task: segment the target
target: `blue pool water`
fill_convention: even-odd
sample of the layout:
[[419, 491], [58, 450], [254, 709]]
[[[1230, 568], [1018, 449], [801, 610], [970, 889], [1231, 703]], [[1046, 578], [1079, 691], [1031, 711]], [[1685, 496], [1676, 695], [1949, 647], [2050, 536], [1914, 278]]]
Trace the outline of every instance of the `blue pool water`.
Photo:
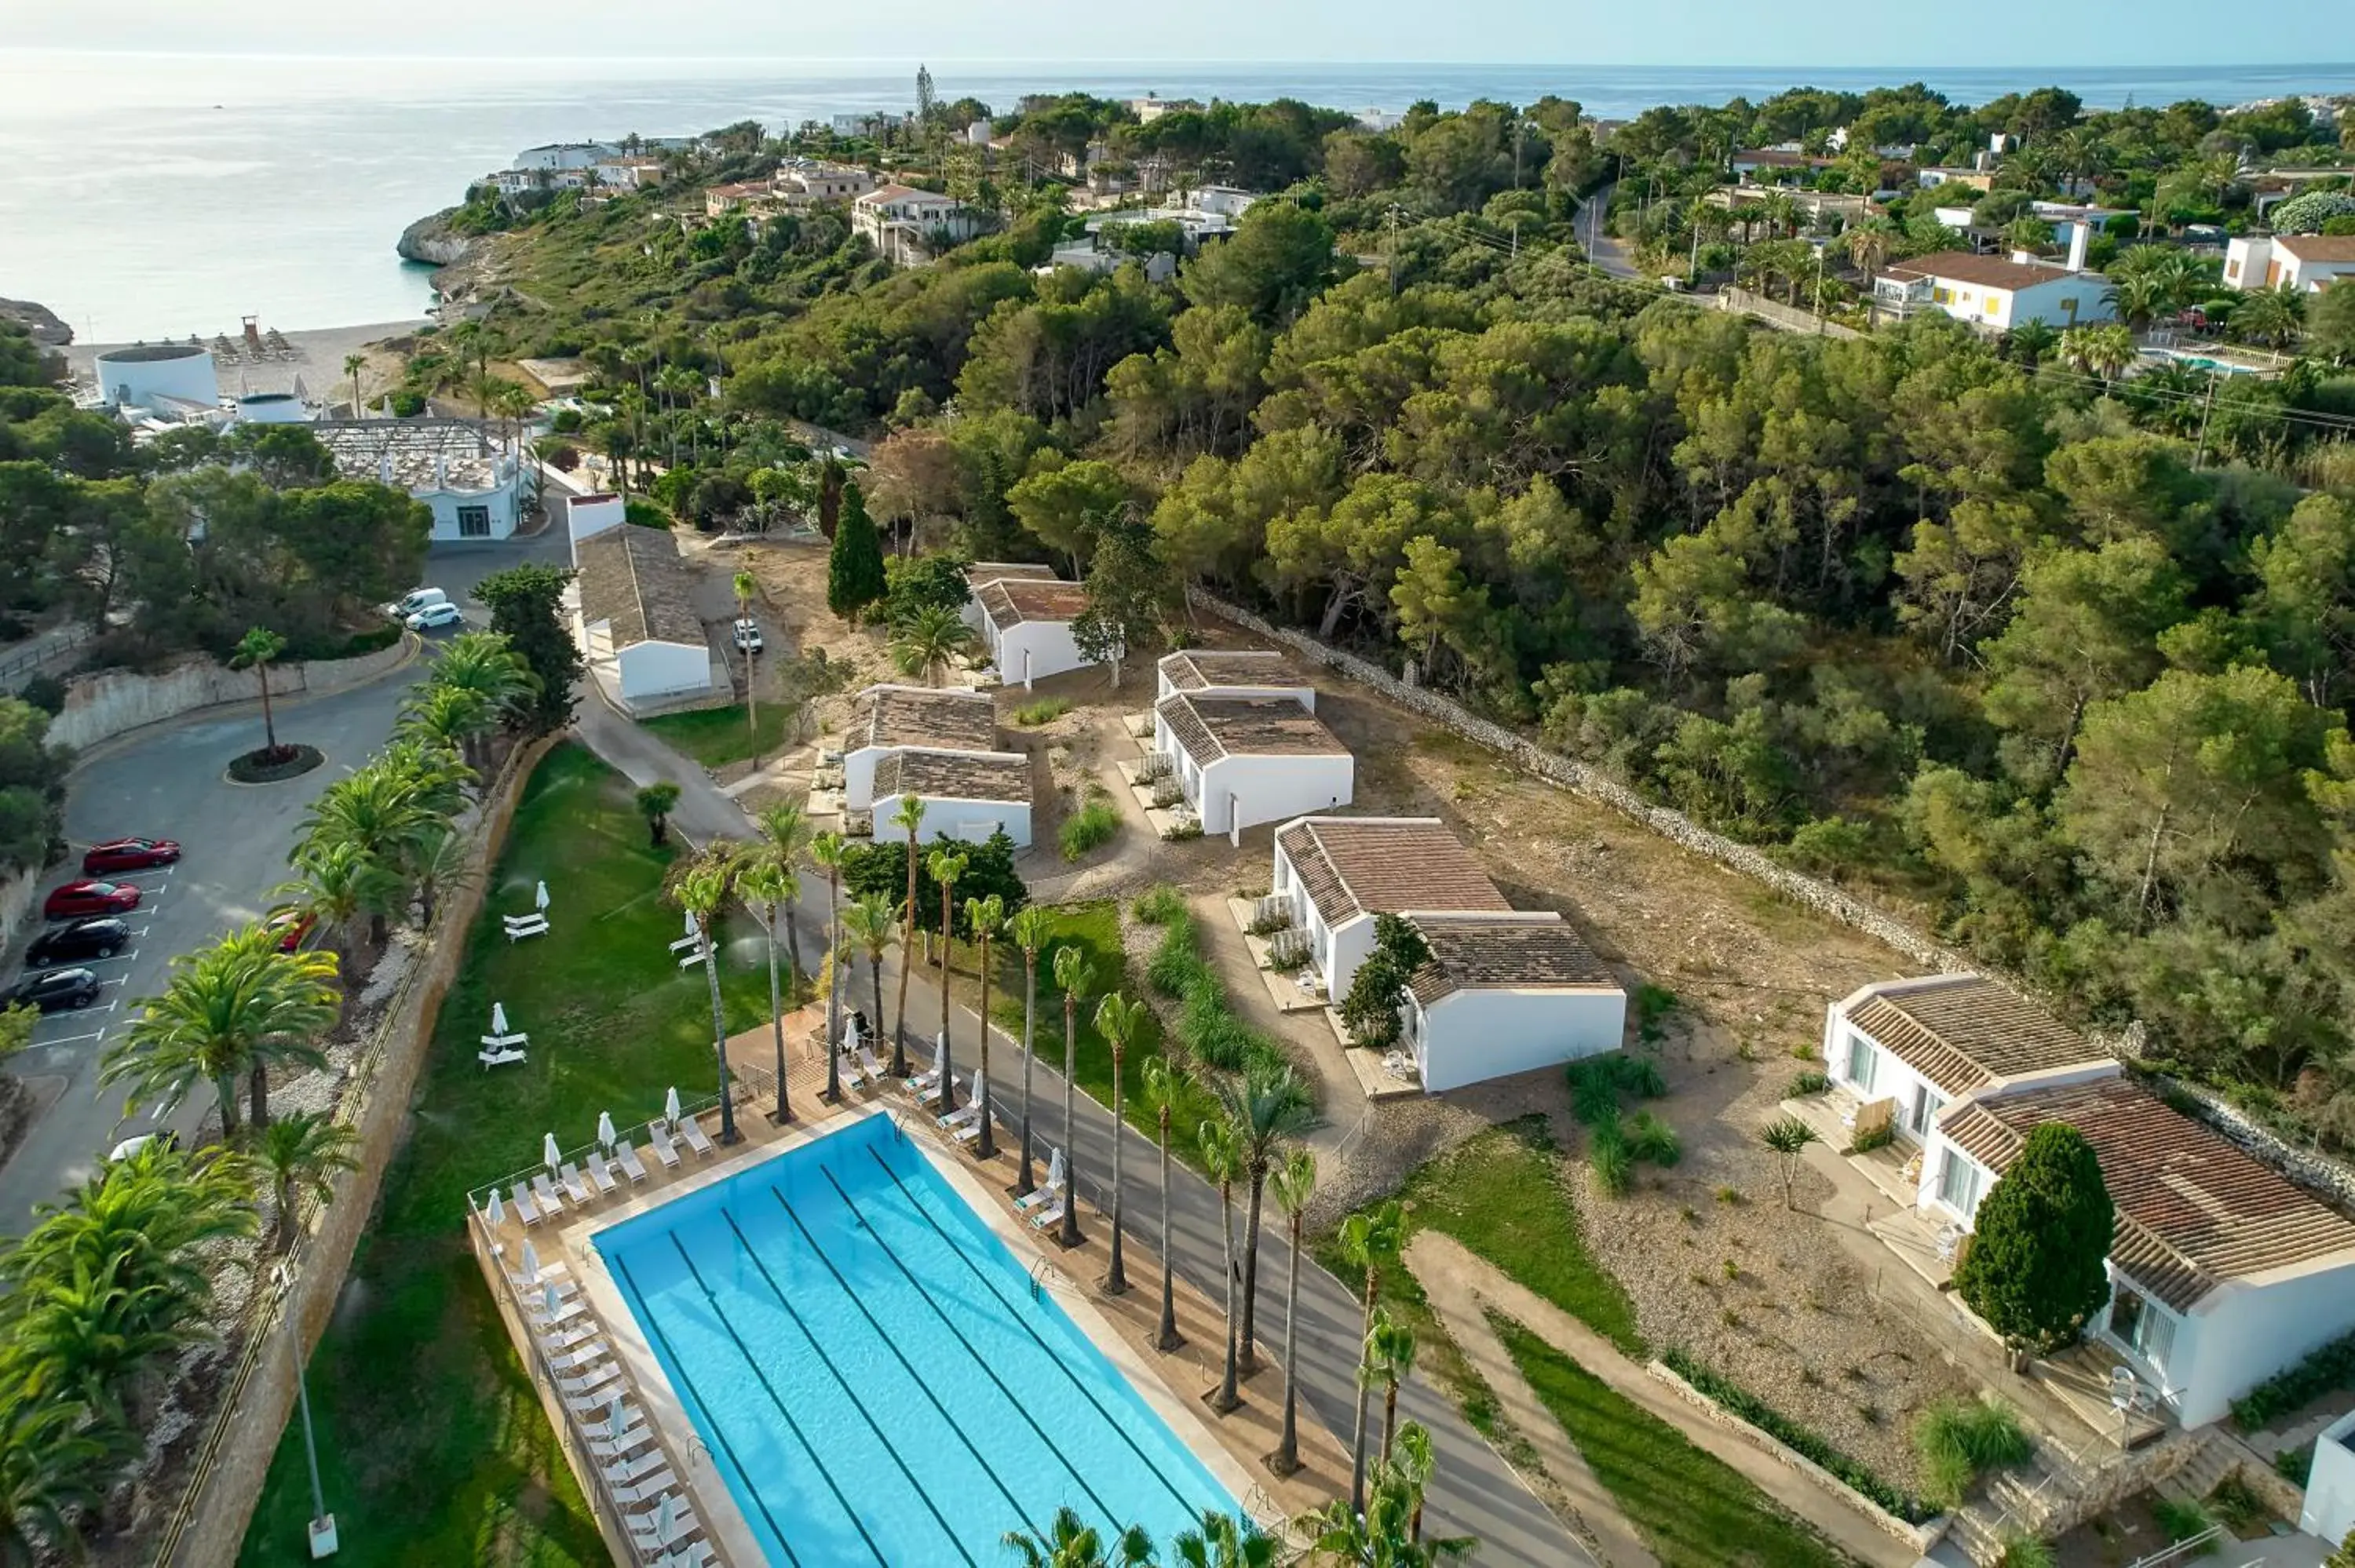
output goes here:
[[874, 1116], [602, 1233], [594, 1241], [771, 1563], [799, 1564], [1004, 1564], [1007, 1531], [1044, 1531], [1059, 1507], [1069, 1505], [1101, 1530], [1142, 1523], [1163, 1544], [1210, 1509], [1234, 1512], [1238, 1503], [1007, 1250], [886, 1117]]

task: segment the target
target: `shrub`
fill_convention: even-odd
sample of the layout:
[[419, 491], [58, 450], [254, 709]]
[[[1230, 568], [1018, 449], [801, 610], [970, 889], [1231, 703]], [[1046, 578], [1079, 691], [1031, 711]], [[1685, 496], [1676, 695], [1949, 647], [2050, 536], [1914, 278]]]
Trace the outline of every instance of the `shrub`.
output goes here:
[[1289, 1064], [1280, 1047], [1248, 1026], [1234, 1013], [1222, 984], [1199, 952], [1199, 935], [1192, 916], [1171, 889], [1156, 889], [1170, 895], [1168, 902], [1154, 899], [1154, 912], [1162, 916], [1163, 935], [1146, 966], [1146, 982], [1154, 991], [1180, 1002], [1172, 1033], [1179, 1046], [1197, 1060], [1225, 1072], [1245, 1072], [1259, 1066], [1275, 1070]]
[[1050, 723], [1071, 711], [1074, 705], [1071, 699], [1065, 697], [1049, 697], [1018, 705], [1012, 709], [1012, 717], [1017, 724], [1025, 726], [1037, 726]]
[[1909, 1523], [1922, 1523], [1933, 1515], [1924, 1499], [1888, 1481], [1834, 1446], [1818, 1433], [1785, 1416], [1730, 1379], [1700, 1363], [1680, 1349], [1671, 1348], [1662, 1353], [1663, 1362], [1693, 1388], [1736, 1416], [1774, 1437], [1891, 1514]]
[[1625, 1137], [1628, 1152], [1634, 1159], [1662, 1167], [1673, 1167], [1681, 1158], [1680, 1138], [1672, 1127], [1651, 1111], [1638, 1112], [1625, 1126]]
[[655, 503], [637, 497], [631, 497], [624, 503], [625, 521], [631, 524], [655, 529], [667, 530], [673, 526], [673, 519], [669, 514]]
[[2107, 1301], [2111, 1291], [2104, 1262], [2114, 1234], [2115, 1210], [2093, 1150], [2076, 1128], [2054, 1121], [2035, 1128], [2006, 1174], [1989, 1190], [1976, 1216], [1972, 1245], [1954, 1270], [1956, 1295], [2010, 1344], [2042, 1354], [2076, 1341], [2086, 1320]]
[[2276, 1452], [2272, 1461], [2276, 1473], [2295, 1486], [2304, 1489], [2308, 1484], [2315, 1450], [2315, 1444], [2311, 1442], [2292, 1448], [2286, 1448]]
[[40, 674], [30, 677], [17, 694], [24, 702], [53, 716], [61, 712], [66, 701], [67, 690], [63, 682], [53, 675]]
[[1608, 1197], [1624, 1196], [1631, 1183], [1634, 1157], [1614, 1111], [1612, 1118], [1592, 1125], [1587, 1159], [1598, 1190]]
[[2013, 1409], [1995, 1401], [1950, 1396], [1932, 1403], [1916, 1417], [1912, 1438], [1925, 1478], [1925, 1494], [1949, 1509], [1959, 1505], [1976, 1479], [1987, 1470], [2025, 1462], [2032, 1446]]
[[1615, 1121], [1619, 1111], [1616, 1087], [1601, 1057], [1572, 1062], [1565, 1071], [1574, 1117], [1582, 1123], [1594, 1127], [1608, 1119]]
[[1117, 808], [1106, 796], [1097, 793], [1062, 823], [1059, 836], [1060, 852], [1065, 862], [1075, 861], [1109, 842], [1118, 833], [1122, 819]]
[[1199, 957], [1197, 935], [1190, 918], [1173, 918], [1168, 921], [1161, 939], [1147, 964], [1146, 979], [1153, 990], [1165, 997], [1177, 998], [1183, 996], [1188, 981], [1208, 970]]
[[1830, 1078], [1823, 1071], [1811, 1069], [1800, 1072], [1793, 1078], [1789, 1092], [1790, 1097], [1808, 1097], [1828, 1093], [1831, 1086]]
[[1176, 888], [1161, 884], [1136, 896], [1132, 906], [1132, 914], [1139, 923], [1156, 927], [1166, 926], [1187, 916], [1187, 907], [1182, 895]]
[[2005, 1535], [2000, 1554], [1997, 1560], [1996, 1568], [2054, 1568], [2056, 1560], [2051, 1547], [2041, 1540], [2016, 1531]]
[[2355, 1385], [2355, 1333], [2350, 1333], [2321, 1346], [2296, 1364], [2259, 1384], [2231, 1404], [2233, 1422], [2245, 1432], [2271, 1425], [2279, 1417], [2300, 1409], [2327, 1393]]
[[2218, 1480], [2206, 1498], [2207, 1504], [2238, 1536], [2252, 1537], [2264, 1531], [2273, 1512], [2257, 1492], [2242, 1467], [2236, 1465]]
[[[2158, 1496], [2152, 1503], [2152, 1515], [2171, 1542], [2180, 1543], [2201, 1534], [2211, 1529], [2213, 1522], [2197, 1503]], [[2212, 1542], [2198, 1555], [2206, 1555], [2216, 1550]]]
[[1879, 1127], [1858, 1132], [1852, 1139], [1849, 1152], [1852, 1154], [1863, 1154], [1890, 1145], [1894, 1139], [1893, 1124], [1884, 1123]]

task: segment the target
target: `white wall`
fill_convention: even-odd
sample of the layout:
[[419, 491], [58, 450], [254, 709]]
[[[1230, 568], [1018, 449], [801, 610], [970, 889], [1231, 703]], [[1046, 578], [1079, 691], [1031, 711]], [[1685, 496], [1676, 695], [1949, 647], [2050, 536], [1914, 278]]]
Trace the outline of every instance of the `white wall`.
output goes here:
[[222, 396], [215, 365], [208, 351], [200, 349], [165, 358], [117, 360], [102, 355], [96, 357], [92, 370], [102, 401], [111, 404], [127, 404], [155, 411], [165, 411], [169, 398], [213, 408]]
[[[513, 535], [520, 519], [520, 481], [513, 478], [491, 490], [478, 492], [427, 490], [411, 491], [413, 498], [428, 504], [432, 515], [432, 539], [436, 542], [482, 542], [504, 540]], [[486, 535], [464, 535], [460, 531], [459, 508], [463, 506], [483, 506], [489, 514], [490, 532]]]
[[621, 694], [625, 701], [637, 701], [657, 696], [710, 689], [711, 681], [709, 648], [660, 641], [645, 641], [621, 649], [615, 656], [619, 675]]
[[[2076, 274], [2042, 283], [2013, 294], [2008, 313], [1998, 324], [2006, 330], [2031, 320], [2058, 327], [2115, 320], [2115, 306], [2106, 298], [2109, 289], [2106, 280], [2092, 274]], [[2063, 309], [2065, 302], [2075, 301], [2074, 317]]]
[[626, 505], [619, 495], [606, 495], [596, 498], [575, 495], [567, 501], [567, 524], [574, 565], [578, 564], [578, 545], [584, 540], [626, 523]]
[[1407, 1033], [1425, 1089], [1435, 1093], [1500, 1076], [1556, 1065], [1617, 1048], [1623, 1041], [1626, 997], [1621, 990], [1598, 988], [1591, 991], [1534, 990], [1471, 990], [1455, 991], [1424, 1009], [1410, 995], [1406, 1011]]
[[2170, 1356], [2171, 1402], [2185, 1427], [2200, 1425], [2226, 1415], [2231, 1400], [2355, 1327], [2355, 1263], [2263, 1283], [2231, 1281], [2219, 1287], [2179, 1320]]
[[1894, 1098], [1897, 1103], [1896, 1135], [1909, 1143], [1921, 1144], [1925, 1139], [1908, 1124], [1919, 1090], [1925, 1086], [1943, 1102], [1948, 1097], [1892, 1053], [1874, 1043], [1875, 1064], [1872, 1086], [1869, 1090], [1856, 1084], [1849, 1075], [1849, 1039], [1853, 1034], [1871, 1039], [1848, 1022], [1844, 1012], [1836, 1005], [1830, 1012], [1824, 1042], [1825, 1071], [1835, 1082], [1848, 1086], [1863, 1101]]
[[[980, 843], [995, 831], [1003, 827], [1018, 848], [1028, 848], [1032, 842], [1031, 808], [1028, 803], [975, 800], [919, 796], [926, 810], [920, 832], [927, 844], [943, 835]], [[902, 842], [907, 835], [883, 812], [876, 813], [872, 835], [876, 842]]]
[[[1283, 756], [1223, 757], [1204, 768], [1197, 804], [1204, 832], [1235, 833], [1245, 828], [1305, 814], [1323, 813], [1352, 803], [1354, 768], [1352, 757]], [[1181, 766], [1188, 760], [1182, 752], [1178, 754]]]
[[1032, 682], [1094, 664], [1077, 647], [1070, 622], [1022, 621], [1000, 630], [989, 630], [994, 659], [1002, 683], [1030, 685]]
[[2316, 1445], [2299, 1524], [2302, 1530], [2335, 1543], [2343, 1542], [2355, 1528], [2355, 1413], [2351, 1413], [2325, 1430]]

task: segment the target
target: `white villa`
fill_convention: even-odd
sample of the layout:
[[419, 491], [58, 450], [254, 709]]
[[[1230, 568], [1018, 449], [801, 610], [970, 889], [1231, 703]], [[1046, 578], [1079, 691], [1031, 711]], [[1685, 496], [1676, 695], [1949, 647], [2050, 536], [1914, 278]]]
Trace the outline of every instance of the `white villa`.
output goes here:
[[1861, 1101], [1858, 1120], [1886, 1110], [1900, 1139], [1921, 1147], [1916, 1209], [1964, 1229], [2038, 1124], [2066, 1122], [2093, 1146], [2118, 1213], [2107, 1264], [2114, 1295], [2088, 1332], [2131, 1367], [2186, 1428], [2223, 1416], [2232, 1399], [2355, 1326], [2355, 1224], [2209, 1128], [2123, 1076], [2123, 1068], [2031, 1004], [1981, 976], [1964, 974], [1866, 985], [1829, 1010], [1825, 1056], [1838, 1085]]
[[1328, 999], [1345, 996], [1359, 965], [1372, 951], [1377, 916], [1409, 913], [1509, 915], [1512, 906], [1452, 832], [1437, 818], [1305, 816], [1284, 822], [1274, 834], [1271, 897], [1286, 902], [1293, 927], [1305, 935], [1310, 957]]
[[1309, 706], [1293, 696], [1231, 696], [1181, 692], [1156, 703], [1154, 750], [1170, 757], [1185, 799], [1195, 812], [1204, 832], [1226, 832], [1237, 845], [1243, 828], [1348, 805], [1354, 796], [1354, 757]]
[[2236, 237], [2229, 239], [2222, 279], [2230, 288], [2247, 290], [2287, 285], [2302, 292], [2315, 292], [2355, 273], [2355, 236], [2296, 235]]
[[922, 835], [982, 840], [1001, 827], [1022, 847], [1031, 842], [1032, 779], [1028, 757], [998, 749], [995, 702], [988, 694], [883, 683], [860, 693], [865, 715], [853, 726], [844, 761], [844, 801], [847, 810], [872, 812], [877, 841], [894, 842], [901, 835], [888, 821], [900, 799], [913, 793], [927, 807]]
[[694, 607], [694, 577], [668, 531], [624, 525], [605, 527], [571, 539], [577, 604], [575, 640], [601, 681], [610, 673], [615, 694], [625, 707], [687, 705], [729, 690], [724, 670], [716, 671], [704, 625]]
[[967, 566], [963, 575], [969, 597], [960, 610], [964, 622], [977, 633], [981, 631], [986, 618], [977, 597], [979, 589], [986, 584], [1010, 578], [1052, 581], [1060, 580], [1060, 575], [1054, 567], [1043, 564], [976, 561]]
[[2107, 281], [2103, 275], [2031, 260], [1949, 251], [1914, 258], [1891, 265], [1875, 277], [1872, 304], [1875, 310], [1902, 319], [1932, 308], [1988, 332], [2006, 332], [2031, 321], [2060, 328], [2115, 319]]
[[1158, 700], [1184, 693], [1199, 695], [1288, 697], [1313, 712], [1317, 703], [1315, 687], [1294, 677], [1283, 653], [1261, 650], [1187, 650], [1166, 655], [1158, 662]]
[[1409, 982], [1403, 1033], [1425, 1091], [1442, 1092], [1480, 1081], [1561, 1064], [1617, 1048], [1622, 1044], [1627, 996], [1616, 979], [1570, 924], [1551, 911], [1507, 914], [1415, 914], [1409, 916], [1432, 954]]
[[1030, 687], [1039, 680], [1100, 663], [1079, 649], [1072, 625], [1087, 606], [1085, 586], [1050, 577], [1018, 576], [986, 581], [975, 588], [975, 600], [980, 610], [979, 631], [1001, 682]]
[[519, 450], [480, 419], [436, 418], [364, 418], [315, 420], [310, 427], [345, 477], [376, 481], [405, 491], [429, 507], [433, 518], [431, 538], [436, 543], [506, 540], [517, 531], [528, 507], [536, 468], [524, 462]]
[[900, 265], [924, 265], [932, 260], [936, 238], [954, 245], [980, 233], [983, 217], [957, 198], [893, 183], [860, 194], [852, 201], [851, 222], [853, 232], [867, 237], [882, 258]]

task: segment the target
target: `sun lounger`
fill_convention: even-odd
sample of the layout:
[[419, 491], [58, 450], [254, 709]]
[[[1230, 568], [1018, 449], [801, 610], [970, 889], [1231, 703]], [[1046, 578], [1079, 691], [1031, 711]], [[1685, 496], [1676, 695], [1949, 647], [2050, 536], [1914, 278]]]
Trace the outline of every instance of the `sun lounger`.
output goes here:
[[713, 1561], [712, 1550], [708, 1542], [698, 1540], [686, 1543], [656, 1561], [651, 1568], [707, 1568]]
[[1018, 1213], [1028, 1213], [1046, 1204], [1060, 1194], [1061, 1183], [1039, 1185], [1029, 1193], [1016, 1200], [1014, 1206]]
[[609, 1357], [611, 1351], [602, 1340], [592, 1338], [566, 1351], [549, 1355], [551, 1369], [558, 1373], [576, 1372]]
[[636, 1425], [624, 1431], [619, 1440], [599, 1437], [590, 1439], [589, 1447], [592, 1455], [600, 1459], [614, 1458], [628, 1455], [654, 1440], [654, 1434], [651, 1428], [643, 1425]]
[[978, 1115], [955, 1129], [956, 1139], [961, 1142], [976, 1142], [986, 1120], [986, 1112], [982, 1115]]
[[679, 1134], [698, 1154], [708, 1156], [714, 1152], [716, 1146], [701, 1128], [698, 1117], [683, 1117], [678, 1125]]
[[1059, 1190], [1050, 1204], [1032, 1216], [1029, 1222], [1033, 1229], [1042, 1231], [1060, 1222], [1066, 1213], [1066, 1199]]
[[656, 1534], [656, 1527], [660, 1521], [658, 1510], [650, 1510], [634, 1515], [625, 1515], [633, 1542], [642, 1550], [657, 1550], [672, 1545], [698, 1527], [691, 1507], [682, 1502], [672, 1510], [671, 1529], [666, 1535]]
[[671, 1169], [678, 1168], [680, 1158], [664, 1125], [657, 1121], [649, 1124], [648, 1134], [650, 1146], [663, 1166]]
[[908, 1094], [920, 1097], [932, 1092], [938, 1086], [940, 1075], [936, 1070], [928, 1069], [914, 1075], [901, 1080], [901, 1088]]
[[879, 1082], [888, 1076], [884, 1065], [878, 1058], [870, 1047], [861, 1043], [857, 1051], [858, 1059], [863, 1071], [869, 1081]]
[[578, 1395], [567, 1395], [564, 1401], [567, 1408], [576, 1415], [587, 1420], [602, 1417], [610, 1411], [613, 1399], [625, 1392], [622, 1388], [611, 1386], [602, 1386], [595, 1392]]
[[592, 1150], [583, 1157], [584, 1171], [599, 1196], [612, 1194], [619, 1186], [602, 1154]]
[[609, 1482], [615, 1485], [624, 1485], [668, 1466], [667, 1457], [658, 1448], [602, 1467], [602, 1472]]
[[954, 1111], [935, 1118], [937, 1127], [943, 1130], [961, 1128], [975, 1120], [980, 1114], [981, 1105], [979, 1101], [969, 1101], [965, 1106]]
[[617, 1362], [608, 1361], [577, 1376], [558, 1378], [558, 1387], [567, 1396], [586, 1398], [593, 1395], [602, 1403], [608, 1403], [621, 1378], [621, 1369]]
[[646, 1170], [633, 1143], [623, 1139], [616, 1145], [615, 1158], [632, 1184], [645, 1181], [647, 1175]]
[[570, 1298], [559, 1300], [557, 1311], [552, 1314], [543, 1311], [534, 1303], [528, 1316], [536, 1331], [545, 1336], [553, 1333], [588, 1312], [586, 1301], [576, 1296]]
[[841, 1082], [847, 1088], [860, 1089], [865, 1086], [867, 1080], [862, 1068], [853, 1054], [847, 1051], [838, 1052], [838, 1071]]
[[576, 1320], [565, 1322], [541, 1334], [540, 1342], [551, 1355], [566, 1351], [586, 1340], [595, 1338], [601, 1330], [593, 1320], [576, 1315]]
[[511, 1185], [511, 1195], [513, 1206], [518, 1217], [527, 1227], [538, 1224], [541, 1216], [523, 1182], [517, 1181]]
[[505, 932], [511, 942], [547, 934], [550, 928], [545, 916], [535, 915], [527, 916], [503, 916]]
[[559, 1174], [565, 1191], [575, 1205], [585, 1207], [591, 1200], [591, 1191], [583, 1180], [576, 1164], [568, 1160], [560, 1168]]
[[612, 1488], [611, 1494], [615, 1502], [624, 1506], [653, 1501], [665, 1491], [677, 1486], [676, 1476], [667, 1467], [657, 1469], [642, 1481], [628, 1485], [617, 1485]]
[[519, 1048], [489, 1048], [478, 1052], [478, 1061], [486, 1072], [493, 1067], [528, 1060], [527, 1052]]
[[557, 1192], [549, 1173], [543, 1171], [534, 1175], [533, 1191], [545, 1212], [550, 1215], [561, 1213], [563, 1207], [562, 1199]]

